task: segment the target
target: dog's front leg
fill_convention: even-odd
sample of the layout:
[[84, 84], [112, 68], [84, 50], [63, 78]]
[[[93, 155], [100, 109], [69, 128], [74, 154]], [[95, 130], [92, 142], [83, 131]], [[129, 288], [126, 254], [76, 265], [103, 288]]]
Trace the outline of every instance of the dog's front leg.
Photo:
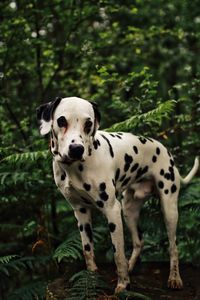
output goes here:
[[122, 222], [121, 213], [121, 205], [119, 201], [115, 199], [111, 201], [104, 206], [104, 210], [103, 211], [108, 221], [109, 228], [110, 230], [114, 253], [114, 257], [117, 268], [118, 278], [118, 283], [115, 292], [118, 293], [123, 290], [128, 288], [130, 282], [128, 274], [128, 264], [125, 256], [124, 249], [124, 239]]
[[94, 259], [93, 239], [91, 221], [91, 212], [89, 208], [81, 207], [79, 207], [75, 209], [74, 213], [77, 220], [82, 242], [83, 249], [83, 253], [85, 258], [87, 269], [91, 271], [96, 271], [97, 269]]

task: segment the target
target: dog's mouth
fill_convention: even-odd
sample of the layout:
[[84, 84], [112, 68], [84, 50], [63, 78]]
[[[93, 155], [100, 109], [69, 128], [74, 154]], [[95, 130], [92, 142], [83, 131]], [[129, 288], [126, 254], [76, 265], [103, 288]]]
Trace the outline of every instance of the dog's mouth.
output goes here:
[[68, 165], [73, 163], [74, 162], [81, 161], [82, 162], [85, 160], [83, 158], [79, 158], [79, 159], [72, 158], [66, 155], [62, 156], [62, 157], [60, 161], [61, 163], [66, 164]]

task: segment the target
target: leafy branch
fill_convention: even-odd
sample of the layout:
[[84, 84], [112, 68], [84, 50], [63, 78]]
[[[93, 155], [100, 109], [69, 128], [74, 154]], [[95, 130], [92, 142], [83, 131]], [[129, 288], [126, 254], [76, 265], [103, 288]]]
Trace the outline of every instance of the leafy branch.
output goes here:
[[160, 125], [164, 117], [165, 118], [169, 118], [170, 113], [172, 112], [175, 106], [176, 102], [175, 100], [169, 100], [165, 102], [160, 104], [159, 105], [158, 107], [146, 113], [145, 113], [138, 115], [133, 116], [126, 120], [115, 124], [111, 126], [112, 127], [106, 129], [106, 131], [127, 131], [132, 129], [139, 125], [141, 123], [152, 124], [156, 124]]

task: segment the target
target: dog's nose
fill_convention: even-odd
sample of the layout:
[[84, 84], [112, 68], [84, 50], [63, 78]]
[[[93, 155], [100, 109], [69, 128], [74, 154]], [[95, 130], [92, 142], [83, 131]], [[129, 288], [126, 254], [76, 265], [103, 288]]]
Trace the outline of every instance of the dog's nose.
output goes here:
[[69, 147], [69, 157], [73, 159], [81, 159], [84, 151], [84, 147], [82, 145], [78, 144], [71, 144]]

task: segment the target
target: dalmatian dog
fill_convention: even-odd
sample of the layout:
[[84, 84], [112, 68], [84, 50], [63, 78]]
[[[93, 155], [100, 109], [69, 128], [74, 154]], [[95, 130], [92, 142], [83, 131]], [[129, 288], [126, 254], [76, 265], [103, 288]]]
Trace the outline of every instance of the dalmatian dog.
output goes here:
[[[87, 269], [95, 272], [97, 268], [94, 257], [92, 227], [91, 222], [91, 211], [94, 206], [103, 213], [107, 219], [112, 241], [115, 262], [117, 267], [118, 281], [115, 292], [117, 293], [129, 287], [129, 273], [133, 268], [140, 253], [143, 243], [138, 234], [137, 226], [141, 207], [144, 202], [150, 195], [155, 194], [159, 196], [169, 239], [170, 267], [168, 286], [173, 289], [182, 289], [182, 282], [179, 271], [178, 253], [176, 243], [176, 231], [178, 216], [177, 201], [181, 182], [184, 184], [188, 184], [198, 170], [199, 161], [196, 157], [193, 167], [186, 178], [182, 178], [174, 164], [173, 156], [161, 143], [151, 138], [139, 137], [130, 133], [116, 132], [110, 133], [98, 130], [100, 121], [100, 114], [95, 104], [77, 97], [57, 98], [53, 101], [42, 105], [37, 109], [37, 116], [40, 122], [40, 131], [42, 135], [51, 134], [51, 143], [50, 147], [53, 157], [53, 169], [55, 182], [61, 192], [70, 203], [74, 210], [80, 232]], [[123, 211], [124, 218], [131, 233], [133, 248], [132, 254], [128, 262], [125, 256], [123, 231], [121, 211]], [[116, 196], [123, 193], [122, 202], [118, 201]]]

